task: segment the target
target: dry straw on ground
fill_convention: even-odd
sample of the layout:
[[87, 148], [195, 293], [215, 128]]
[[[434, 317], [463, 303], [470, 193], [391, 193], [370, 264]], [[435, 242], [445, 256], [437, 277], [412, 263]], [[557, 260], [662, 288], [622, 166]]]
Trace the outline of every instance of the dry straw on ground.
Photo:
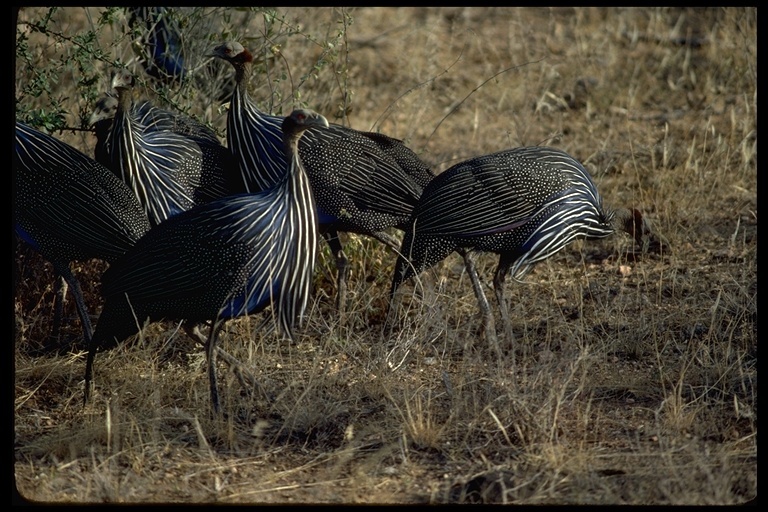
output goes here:
[[[323, 246], [309, 325], [292, 345], [279, 341], [259, 316], [232, 321], [220, 338], [224, 348], [246, 364], [259, 386], [245, 390], [225, 363], [221, 364], [224, 419], [211, 419], [203, 351], [171, 323], [152, 324], [134, 341], [96, 358], [96, 396], [82, 409], [83, 347], [39, 354], [52, 322], [51, 267], [22, 244], [15, 248], [14, 484], [24, 499], [41, 502], [188, 503], [410, 503], [497, 502], [523, 504], [738, 504], [757, 494], [756, 275], [756, 9], [478, 8], [297, 8], [276, 10], [289, 23], [266, 39], [262, 12], [209, 8], [186, 28], [200, 35], [199, 46], [234, 36], [264, 55], [271, 74], [253, 82], [253, 95], [275, 112], [291, 111], [293, 94], [330, 119], [403, 139], [439, 172], [459, 160], [513, 146], [547, 144], [566, 150], [591, 170], [607, 204], [642, 208], [672, 249], [661, 255], [638, 253], [627, 236], [574, 244], [538, 267], [523, 282], [506, 284], [515, 328], [499, 358], [478, 333], [477, 304], [459, 258], [452, 256], [406, 288], [407, 312], [399, 329], [387, 336], [381, 334], [394, 256], [374, 241], [351, 236], [347, 246], [353, 263], [346, 319], [334, 315], [334, 262]], [[46, 16], [48, 8], [22, 8], [17, 32], [27, 34], [32, 63], [16, 61], [17, 95], [48, 63], [65, 58], [100, 16], [101, 9], [72, 7], [53, 12], [46, 34], [29, 28]], [[92, 104], [75, 89], [80, 71], [75, 61], [48, 94], [23, 97], [24, 109], [49, 108], [51, 97], [64, 98], [67, 126], [78, 127]], [[138, 90], [158, 103], [180, 106], [224, 132], [223, 102], [201, 93], [159, 98], [146, 76]], [[124, 63], [134, 58], [118, 15], [91, 44]], [[95, 320], [101, 306], [98, 289], [103, 262], [74, 264]], [[73, 305], [66, 303], [62, 342], [82, 336]], [[55, 134], [91, 155], [93, 135], [72, 131]], [[496, 259], [488, 254], [480, 259], [481, 277], [489, 284]], [[227, 68], [200, 68], [219, 85], [230, 78]], [[105, 91], [109, 70], [102, 59], [93, 61], [105, 78], [92, 88]]]

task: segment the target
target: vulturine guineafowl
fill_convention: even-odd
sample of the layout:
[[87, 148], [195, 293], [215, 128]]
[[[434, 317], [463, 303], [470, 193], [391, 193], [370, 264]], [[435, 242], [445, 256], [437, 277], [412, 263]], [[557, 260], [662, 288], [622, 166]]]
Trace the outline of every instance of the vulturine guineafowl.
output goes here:
[[[338, 236], [341, 231], [374, 237], [396, 250], [400, 243], [384, 231], [392, 227], [402, 229], [424, 187], [434, 176], [428, 166], [411, 150], [400, 141], [382, 134], [360, 131], [332, 123], [328, 130], [309, 130], [300, 141], [299, 151], [314, 191], [319, 211], [320, 230], [329, 245], [337, 263], [337, 304], [342, 312], [346, 302], [346, 281], [349, 270], [348, 261]], [[281, 149], [280, 117], [262, 112], [250, 98], [247, 88], [252, 69], [253, 55], [239, 43], [230, 41], [216, 47], [212, 55], [231, 63], [235, 70], [235, 89], [230, 103], [227, 124], [228, 145], [239, 162], [243, 178], [251, 190], [267, 189], [283, 177], [287, 162]]]
[[73, 147], [47, 134], [16, 121], [15, 150], [13, 158], [14, 182], [13, 192], [14, 224], [16, 233], [53, 264], [55, 272], [64, 278], [74, 295], [76, 306], [82, 323], [86, 344], [91, 340], [92, 328], [80, 285], [70, 268], [71, 261], [97, 258], [111, 263], [123, 255], [151, 227], [148, 218], [132, 191], [109, 170]]
[[[211, 128], [189, 116], [167, 110], [153, 105], [150, 101], [144, 100], [131, 106], [129, 111], [132, 118], [132, 128], [143, 132], [172, 132], [184, 138], [194, 148], [196, 144], [200, 149], [202, 159], [199, 184], [195, 189], [193, 199], [196, 204], [201, 204], [217, 198], [247, 191], [239, 171], [239, 167], [230, 150], [220, 142], [216, 134]], [[93, 127], [96, 137], [96, 143], [94, 153], [96, 160], [107, 166], [111, 165], [109, 138], [118, 106], [118, 98], [111, 95], [104, 95], [96, 103], [88, 124]]]
[[563, 151], [548, 147], [520, 147], [470, 159], [455, 165], [441, 173], [426, 187], [407, 226], [393, 276], [390, 293], [390, 316], [396, 306], [394, 296], [401, 283], [438, 263], [455, 251], [462, 255], [483, 316], [486, 335], [493, 343], [497, 339], [492, 313], [476, 272], [472, 252], [490, 252], [499, 254], [499, 262], [492, 282], [506, 331], [512, 331], [502, 288], [508, 273], [518, 280], [536, 263], [549, 257], [577, 238], [604, 238], [619, 230], [629, 232], [638, 243], [660, 247], [660, 239], [651, 233], [648, 223], [637, 209], [606, 209], [595, 184], [586, 169], [575, 159]]
[[142, 124], [136, 122], [132, 113], [132, 90], [136, 80], [129, 71], [122, 69], [115, 73], [112, 84], [118, 95], [118, 104], [113, 123], [106, 142], [108, 167], [132, 189], [145, 209], [153, 225], [157, 225], [170, 217], [195, 205], [195, 190], [201, 186], [203, 156], [200, 147], [182, 135], [166, 130], [146, 130]]
[[298, 155], [297, 146], [301, 134], [310, 127], [328, 128], [324, 117], [310, 110], [296, 110], [282, 122], [284, 149], [289, 163], [286, 174], [274, 187], [262, 192], [225, 197], [177, 214], [150, 230], [128, 253], [105, 272], [102, 284], [105, 303], [90, 345], [86, 369], [86, 401], [91, 380], [95, 352], [113, 347], [139, 330], [137, 323], [164, 319], [185, 320], [192, 323], [212, 322], [207, 342], [207, 356], [212, 404], [215, 411], [220, 411], [215, 371], [216, 342], [220, 330], [226, 320], [248, 314], [255, 314], [270, 306], [284, 334], [291, 338], [295, 327], [300, 324], [309, 300], [318, 242], [316, 208], [309, 182]]

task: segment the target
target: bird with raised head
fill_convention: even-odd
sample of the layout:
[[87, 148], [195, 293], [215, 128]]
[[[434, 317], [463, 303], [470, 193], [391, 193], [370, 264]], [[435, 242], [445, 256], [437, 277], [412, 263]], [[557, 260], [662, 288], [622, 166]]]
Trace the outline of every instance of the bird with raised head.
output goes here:
[[86, 365], [86, 401], [89, 393], [94, 357], [97, 351], [111, 348], [137, 332], [146, 320], [187, 320], [187, 326], [209, 321], [211, 325], [206, 345], [211, 398], [214, 411], [220, 411], [215, 369], [216, 344], [220, 330], [227, 320], [245, 315], [257, 314], [269, 307], [285, 335], [291, 338], [296, 327], [301, 324], [310, 296], [318, 242], [316, 209], [311, 188], [298, 153], [297, 144], [304, 131], [314, 127], [324, 129], [329, 125], [324, 117], [312, 110], [298, 109], [284, 119], [281, 128], [288, 165], [287, 172], [275, 186], [265, 191], [228, 196], [187, 210], [171, 217], [151, 230], [104, 273], [102, 287], [105, 303], [93, 336]]
[[118, 106], [105, 144], [108, 167], [131, 188], [145, 209], [153, 225], [157, 225], [170, 217], [195, 205], [195, 190], [201, 186], [202, 164], [203, 160], [201, 148], [182, 135], [166, 130], [145, 130], [142, 124], [137, 123], [132, 112], [133, 101], [132, 97], [135, 78], [127, 69], [116, 70], [111, 86], [117, 91]]
[[[339, 232], [357, 233], [375, 238], [396, 250], [399, 245], [398, 240], [385, 231], [391, 228], [403, 229], [424, 187], [434, 176], [429, 167], [401, 141], [382, 134], [355, 130], [338, 124], [331, 124], [328, 130], [309, 130], [300, 141], [299, 150], [316, 198], [321, 232], [329, 245], [337, 263], [337, 307], [343, 312], [346, 301], [346, 285], [349, 263], [339, 239]], [[251, 78], [253, 55], [235, 40], [219, 44], [211, 54], [230, 63], [235, 69], [235, 89], [230, 102], [227, 120], [227, 143], [238, 161], [243, 178], [250, 190], [262, 190], [270, 187], [284, 175], [286, 167], [285, 156], [281, 150], [280, 117], [262, 112], [248, 94], [248, 83]]]
[[[150, 132], [172, 132], [183, 138], [174, 139], [179, 143], [189, 144], [195, 154], [195, 145], [200, 148], [201, 166], [199, 184], [194, 190], [194, 204], [201, 204], [217, 198], [246, 191], [237, 163], [228, 148], [222, 144], [215, 132], [208, 126], [192, 117], [155, 106], [148, 99], [132, 104], [130, 108], [133, 129], [141, 131], [144, 139], [153, 137]], [[112, 142], [109, 142], [115, 116], [118, 109], [118, 97], [106, 93], [96, 101], [87, 125], [93, 128], [96, 139], [94, 154], [96, 160], [108, 167], [114, 165], [110, 155]]]

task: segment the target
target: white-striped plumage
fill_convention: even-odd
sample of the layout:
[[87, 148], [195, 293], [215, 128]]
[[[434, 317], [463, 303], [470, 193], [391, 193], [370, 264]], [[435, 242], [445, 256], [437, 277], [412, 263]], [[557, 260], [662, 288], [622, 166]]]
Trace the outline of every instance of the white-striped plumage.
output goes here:
[[140, 204], [129, 188], [110, 171], [94, 160], [74, 148], [49, 135], [17, 121], [13, 169], [14, 186], [13, 191], [14, 228], [18, 235], [53, 264], [55, 271], [65, 279], [73, 293], [86, 340], [90, 340], [92, 331], [90, 321], [79, 284], [70, 268], [70, 261], [97, 258], [111, 263], [125, 253], [151, 226]]
[[[385, 231], [393, 227], [402, 229], [425, 184], [434, 177], [431, 170], [409, 149], [400, 141], [381, 134], [359, 131], [333, 123], [327, 130], [309, 130], [299, 142], [299, 151], [311, 183], [318, 209], [320, 228], [337, 260], [338, 276], [338, 303], [343, 309], [346, 270], [348, 263], [338, 236], [339, 232], [355, 233], [373, 237], [395, 248], [397, 242]], [[230, 40], [216, 47], [211, 54], [231, 63], [235, 70], [235, 90], [231, 99], [227, 122], [228, 145], [239, 162], [243, 179], [251, 191], [270, 188], [279, 178], [287, 165], [280, 147], [279, 119], [260, 110], [248, 95], [247, 84], [251, 71], [253, 56], [239, 43]]]
[[[428, 185], [413, 212], [411, 223], [415, 228], [407, 230], [403, 251], [414, 255], [412, 261], [419, 272], [439, 261], [456, 248], [475, 249], [482, 251], [515, 254], [514, 276], [519, 277], [534, 263], [547, 258], [576, 238], [607, 236], [613, 232], [609, 213], [604, 211], [601, 198], [588, 172], [574, 159], [562, 151], [544, 147], [523, 147], [474, 158], [458, 164], [443, 172]], [[432, 252], [433, 256], [418, 257], [419, 253], [439, 244], [447, 249]]]
[[170, 217], [195, 205], [195, 189], [200, 186], [202, 170], [202, 152], [199, 146], [190, 143], [184, 136], [166, 130], [149, 130], [137, 122], [131, 110], [131, 97], [133, 78], [127, 70], [119, 70], [113, 80], [113, 87], [118, 91], [118, 104], [111, 130], [105, 144], [109, 166], [134, 192], [145, 209], [154, 226]]
[[281, 117], [266, 115], [254, 107], [244, 87], [236, 87], [230, 103], [227, 121], [227, 138], [228, 146], [239, 163], [243, 181], [250, 193], [268, 189], [283, 179], [287, 162], [282, 148]]
[[[160, 108], [145, 100], [130, 106], [130, 113], [132, 119], [131, 126], [143, 132], [142, 138], [157, 142], [158, 132], [177, 134], [171, 139], [162, 143], [170, 148], [188, 146], [181, 155], [176, 155], [175, 159], [188, 158], [191, 164], [197, 162], [198, 152], [195, 147], [199, 147], [199, 154], [202, 159], [199, 184], [194, 191], [194, 204], [201, 204], [220, 197], [246, 192], [237, 163], [228, 148], [221, 144], [215, 132], [205, 124], [185, 115]], [[96, 160], [109, 167], [113, 167], [113, 162], [110, 155], [109, 136], [118, 107], [118, 98], [111, 95], [105, 95], [95, 103], [88, 125], [93, 127], [97, 139], [94, 154]]]
[[486, 318], [486, 328], [491, 329], [493, 324], [489, 308], [471, 261], [471, 252], [492, 252], [500, 255], [494, 279], [494, 287], [504, 319], [508, 323], [502, 288], [507, 273], [519, 280], [536, 263], [548, 258], [578, 238], [601, 238], [613, 234], [619, 220], [623, 229], [634, 225], [632, 213], [623, 210], [617, 219], [616, 212], [604, 209], [600, 195], [587, 170], [577, 161], [561, 150], [545, 147], [521, 147], [473, 158], [455, 165], [440, 174], [426, 186], [405, 231], [390, 290], [390, 298], [403, 281], [431, 267], [456, 250], [463, 256], [481, 308]]
[[120, 256], [142, 235], [149, 229], [148, 220], [130, 191], [108, 170], [83, 153], [51, 136], [17, 121], [14, 161], [14, 216], [19, 228], [27, 231], [37, 239], [34, 244], [49, 258], [82, 259], [97, 258], [112, 262]]
[[233, 195], [191, 208], [172, 217], [153, 228], [122, 258], [113, 264], [103, 276], [102, 289], [106, 302], [94, 335], [89, 357], [91, 362], [95, 350], [109, 348], [137, 331], [135, 318], [155, 321], [165, 318], [197, 323], [213, 321], [209, 341], [209, 362], [213, 359], [212, 349], [221, 325], [228, 319], [259, 312], [271, 306], [281, 329], [289, 338], [300, 323], [309, 300], [317, 250], [318, 232], [313, 194], [296, 149], [298, 137], [309, 126], [327, 127], [326, 119], [312, 111], [296, 110], [283, 123], [290, 163], [288, 173], [274, 187], [258, 193]]

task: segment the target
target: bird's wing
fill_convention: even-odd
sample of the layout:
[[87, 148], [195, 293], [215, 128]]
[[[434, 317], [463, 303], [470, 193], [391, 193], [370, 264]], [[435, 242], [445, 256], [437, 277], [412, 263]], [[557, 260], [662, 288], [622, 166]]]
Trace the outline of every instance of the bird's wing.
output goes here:
[[408, 147], [404, 144], [402, 140], [396, 139], [380, 133], [372, 132], [360, 132], [361, 135], [368, 138], [374, 142], [382, 152], [391, 158], [415, 181], [423, 188], [435, 177], [433, 171]]
[[149, 223], [131, 191], [110, 171], [82, 153], [48, 135], [17, 129], [17, 146], [14, 161], [16, 187], [35, 187], [36, 194], [18, 194], [15, 206], [21, 216], [41, 228], [48, 236], [60, 239], [62, 243], [73, 247], [78, 246], [81, 257], [96, 257], [109, 260], [116, 258], [135, 242], [137, 234], [149, 230]]
[[420, 233], [438, 236], [461, 236], [470, 237], [510, 231], [524, 225], [545, 204], [561, 193], [568, 186], [559, 173], [545, 165], [541, 165], [516, 152], [508, 151], [479, 157], [457, 164], [440, 174], [426, 187], [421, 200], [414, 211], [414, 218]]
[[344, 135], [320, 140], [308, 146], [300, 147], [300, 153], [305, 169], [310, 177], [318, 205], [330, 213], [337, 215], [343, 210], [349, 213], [374, 212], [405, 218], [409, 216], [421, 193], [422, 187], [403, 171], [399, 165], [386, 155], [369, 139], [356, 135]]
[[157, 211], [156, 215], [163, 219], [194, 206], [194, 189], [200, 186], [202, 167], [202, 153], [199, 147], [182, 136], [173, 133], [156, 131], [143, 134], [140, 143], [135, 144], [141, 168], [141, 177], [135, 185], [142, 188], [136, 195], [148, 197], [152, 210]]
[[[218, 200], [178, 214], [153, 228], [104, 273], [102, 281], [102, 292], [105, 298], [126, 293], [135, 300], [141, 302], [159, 302], [202, 297], [221, 287], [231, 289], [238, 280], [244, 283], [246, 263], [252, 258], [252, 246], [266, 245], [258, 237], [249, 239], [246, 244], [238, 234], [239, 230], [248, 229], [249, 218], [237, 214], [244, 201], [237, 196], [231, 196], [226, 200]], [[253, 222], [268, 223], [268, 208], [264, 206], [262, 220]]]

